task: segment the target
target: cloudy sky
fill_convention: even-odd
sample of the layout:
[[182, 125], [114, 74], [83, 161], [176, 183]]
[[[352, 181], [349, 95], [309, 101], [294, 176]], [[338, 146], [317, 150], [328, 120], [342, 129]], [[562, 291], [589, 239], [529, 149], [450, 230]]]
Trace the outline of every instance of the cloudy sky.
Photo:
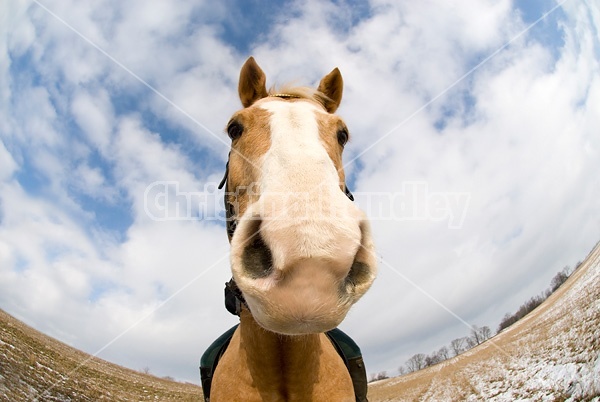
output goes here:
[[480, 0], [475, 2], [436, 0], [416, 2], [383, 0], [295, 1], [140, 1], [9, 0], [0, 2], [0, 308], [38, 329], [77, 348], [134, 369], [148, 368], [155, 374], [198, 383], [198, 359], [211, 341], [237, 321], [223, 309], [223, 284], [230, 276], [221, 197], [215, 186], [222, 177], [229, 144], [223, 129], [231, 114], [241, 107], [236, 93], [239, 68], [253, 54], [268, 76], [268, 85], [289, 82], [314, 85], [337, 65], [345, 78], [345, 93], [340, 112], [353, 136], [345, 155], [346, 169], [358, 203], [371, 216], [380, 261], [378, 280], [341, 325], [362, 346], [369, 373], [386, 370], [392, 375], [413, 353], [428, 353], [469, 332], [469, 324], [496, 328], [501, 317], [547, 287], [555, 272], [582, 259], [600, 238], [600, 12], [596, 1]]

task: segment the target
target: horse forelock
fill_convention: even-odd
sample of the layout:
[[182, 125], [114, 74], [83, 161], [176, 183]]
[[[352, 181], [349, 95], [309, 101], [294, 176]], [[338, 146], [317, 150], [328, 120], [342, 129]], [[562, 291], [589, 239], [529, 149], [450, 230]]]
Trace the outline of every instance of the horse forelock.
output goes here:
[[284, 95], [289, 97], [302, 99], [314, 101], [322, 107], [326, 109], [326, 104], [332, 100], [321, 92], [316, 89], [310, 87], [298, 86], [284, 85], [280, 87], [273, 87], [269, 89], [268, 94], [269, 96], [273, 96]]

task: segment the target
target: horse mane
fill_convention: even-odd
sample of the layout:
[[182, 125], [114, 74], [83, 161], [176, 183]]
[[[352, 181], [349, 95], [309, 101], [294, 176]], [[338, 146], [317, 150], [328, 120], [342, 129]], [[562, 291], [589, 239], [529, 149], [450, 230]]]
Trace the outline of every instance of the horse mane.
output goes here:
[[316, 89], [310, 87], [300, 86], [292, 86], [288, 84], [280, 87], [271, 87], [268, 92], [268, 96], [273, 96], [284, 95], [288, 97], [298, 98], [311, 100], [316, 102], [320, 105], [325, 108], [328, 103], [332, 101], [329, 97], [324, 94]]

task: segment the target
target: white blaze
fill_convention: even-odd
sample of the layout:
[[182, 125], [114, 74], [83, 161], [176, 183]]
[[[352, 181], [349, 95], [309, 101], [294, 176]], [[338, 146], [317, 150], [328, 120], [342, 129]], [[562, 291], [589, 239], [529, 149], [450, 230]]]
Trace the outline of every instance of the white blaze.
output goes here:
[[269, 150], [264, 156], [263, 175], [261, 188], [267, 192], [287, 192], [291, 191], [304, 192], [315, 191], [315, 187], [339, 188], [339, 180], [337, 171], [334, 165], [321, 142], [317, 120], [317, 113], [324, 113], [315, 106], [307, 102], [267, 102], [261, 107], [271, 113], [270, 125], [271, 131], [271, 146]]
[[297, 260], [305, 258], [327, 258], [337, 262], [332, 264], [332, 268], [341, 270], [340, 275], [345, 277], [359, 246], [361, 235], [358, 224], [359, 212], [340, 188], [338, 172], [320, 137], [317, 115], [323, 112], [309, 102], [267, 102], [262, 107], [270, 112], [271, 146], [263, 157], [262, 174], [260, 181], [261, 196], [259, 201], [263, 223], [261, 234], [271, 249], [275, 269], [281, 269]]

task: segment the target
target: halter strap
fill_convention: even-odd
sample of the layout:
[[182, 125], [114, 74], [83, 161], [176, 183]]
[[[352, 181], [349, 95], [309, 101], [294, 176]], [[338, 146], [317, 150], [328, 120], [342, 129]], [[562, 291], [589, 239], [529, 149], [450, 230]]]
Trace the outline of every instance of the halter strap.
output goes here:
[[[227, 190], [224, 193], [224, 203], [226, 214], [226, 227], [228, 238], [231, 239], [234, 233], [237, 226], [236, 212], [233, 204], [228, 201], [227, 194]], [[220, 183], [218, 187], [219, 190], [223, 188], [227, 181], [228, 177], [230, 153], [228, 155], [228, 159], [226, 164], [224, 176]]]
[[247, 304], [243, 295], [241, 291], [237, 285], [233, 277], [231, 280], [225, 283], [225, 307], [231, 314], [239, 316], [242, 309], [242, 305], [248, 308]]
[[226, 164], [224, 176], [221, 181], [218, 187], [219, 190], [222, 189], [226, 182], [228, 177], [229, 166], [230, 152], [228, 155], [228, 159]]

